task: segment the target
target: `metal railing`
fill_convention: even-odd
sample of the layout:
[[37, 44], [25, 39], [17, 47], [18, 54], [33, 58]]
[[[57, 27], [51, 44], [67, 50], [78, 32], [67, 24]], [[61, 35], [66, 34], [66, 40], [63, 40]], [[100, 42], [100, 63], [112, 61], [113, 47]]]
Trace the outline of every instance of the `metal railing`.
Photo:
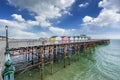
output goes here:
[[35, 46], [43, 45], [56, 44], [68, 43], [79, 42], [85, 42], [90, 40], [75, 40], [63, 41], [59, 40], [53, 41], [49, 41], [35, 40], [10, 40], [9, 43], [10, 48], [17, 48], [22, 47]]

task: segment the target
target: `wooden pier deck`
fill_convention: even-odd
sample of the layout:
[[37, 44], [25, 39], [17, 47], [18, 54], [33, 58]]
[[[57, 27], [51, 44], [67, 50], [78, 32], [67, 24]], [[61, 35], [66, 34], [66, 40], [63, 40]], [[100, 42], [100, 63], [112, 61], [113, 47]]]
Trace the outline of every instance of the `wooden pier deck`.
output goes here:
[[[109, 38], [104, 40], [95, 40], [79, 41], [74, 42], [60, 43], [56, 43], [52, 44], [48, 43], [43, 44], [38, 41], [34, 41], [30, 42], [29, 43], [24, 41], [20, 42], [19, 40], [19, 42], [17, 41], [9, 42], [10, 46], [11, 59], [13, 60], [15, 68], [16, 68], [16, 73], [32, 68], [36, 66], [40, 66], [41, 78], [41, 80], [44, 80], [44, 67], [46, 64], [50, 64], [50, 74], [53, 74], [54, 73], [53, 64], [54, 62], [58, 62], [59, 63], [61, 59], [63, 62], [63, 67], [67, 67], [66, 66], [71, 64], [71, 59], [72, 61], [71, 57], [74, 56], [75, 56], [74, 61], [80, 60], [79, 59], [80, 54], [81, 50], [84, 54], [85, 55], [87, 55], [87, 51], [92, 52], [94, 51], [95, 47], [95, 46], [105, 44], [109, 44], [110, 42]], [[3, 64], [1, 65], [0, 66], [0, 67], [4, 65]]]

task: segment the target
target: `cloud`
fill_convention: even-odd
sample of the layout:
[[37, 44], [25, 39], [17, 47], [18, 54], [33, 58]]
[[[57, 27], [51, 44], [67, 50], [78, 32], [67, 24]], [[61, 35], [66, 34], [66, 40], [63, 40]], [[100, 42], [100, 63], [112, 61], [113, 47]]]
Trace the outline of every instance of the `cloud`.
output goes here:
[[50, 35], [50, 33], [48, 32], [42, 32], [44, 31], [37, 33], [42, 36], [40, 37], [49, 37]]
[[[74, 33], [74, 29], [65, 29], [57, 27], [50, 26], [52, 25], [50, 24], [49, 23], [50, 28], [49, 26], [47, 32], [44, 32], [44, 31], [33, 33], [35, 32], [29, 32], [25, 30], [30, 30], [28, 29], [33, 28], [34, 30], [34, 26], [39, 26], [40, 25], [38, 21], [26, 20], [24, 18], [23, 19], [21, 15], [16, 14], [12, 14], [11, 16], [16, 15], [14, 17], [16, 18], [16, 16], [21, 16], [21, 19], [24, 21], [20, 21], [20, 19], [19, 18], [14, 20], [0, 19], [0, 26], [2, 26], [0, 29], [0, 34], [4, 34], [5, 29], [4, 26], [8, 25], [9, 29], [9, 37], [13, 38], [22, 39], [32, 39], [30, 38], [34, 39], [42, 37], [48, 37], [54, 35], [60, 35], [58, 36], [72, 34], [73, 31]], [[40, 17], [39, 16], [38, 20], [43, 20], [41, 19], [40, 18]], [[43, 24], [45, 27], [45, 25], [48, 26], [47, 24]]]
[[[119, 8], [120, 1], [118, 0], [103, 0], [98, 3], [98, 7], [102, 8], [102, 10], [100, 12], [97, 17], [86, 16], [82, 19], [83, 21], [83, 23], [81, 24], [83, 28], [84, 32], [86, 29], [86, 33], [91, 34], [93, 34], [91, 35], [95, 37], [93, 38], [112, 38], [110, 39], [120, 38], [120, 33], [118, 33], [118, 30], [120, 30], [120, 26], [119, 28], [120, 22], [120, 12], [119, 14], [120, 10], [120, 6]], [[113, 31], [115, 32], [112, 32]]]
[[119, 8], [120, 1], [118, 0], [103, 0], [99, 2], [98, 6], [104, 8], [108, 9], [106, 10], [112, 10], [110, 9], [120, 11], [120, 6]]
[[43, 16], [36, 16], [35, 18], [39, 23], [41, 27], [47, 27], [51, 26], [51, 23], [48, 21], [50, 20], [48, 20]]
[[65, 35], [72, 35], [74, 33], [75, 29], [65, 29], [57, 27], [49, 27], [49, 30], [55, 34], [56, 35], [62, 36]]
[[9, 36], [10, 38], [25, 39], [35, 39], [46, 36], [49, 36], [48, 32], [42, 32], [44, 31], [40, 32], [36, 32], [36, 33], [25, 31], [27, 30], [31, 27], [36, 26], [34, 25], [38, 25], [39, 24], [35, 21], [27, 20], [29, 21], [21, 22], [21, 23], [18, 21], [13, 21], [4, 19], [0, 19], [0, 27], [1, 25], [0, 30], [0, 34], [4, 34], [5, 36], [5, 26], [8, 25], [9, 31]]
[[28, 20], [27, 22], [26, 20], [26, 24], [28, 24], [28, 25], [33, 27], [34, 26], [40, 25], [39, 24], [39, 22], [37, 21]]
[[79, 4], [80, 9], [82, 7], [86, 7], [90, 4], [86, 2], [87, 3]]
[[[75, 1], [76, 0], [8, 0], [9, 4], [14, 6], [22, 10], [26, 9], [27, 10], [31, 13], [35, 13], [36, 14], [32, 16], [35, 18], [35, 21], [30, 20], [26, 20], [21, 16], [23, 15], [14, 14], [11, 16], [15, 19], [11, 21], [12, 20], [6, 20], [5, 19], [6, 23], [2, 23], [5, 21], [1, 20], [2, 25], [3, 24], [4, 24], [14, 27], [18, 27], [18, 31], [17, 35], [21, 37], [22, 39], [22, 32], [24, 36], [31, 35], [37, 37], [38, 34], [46, 36], [51, 35], [57, 35], [55, 34], [59, 35], [68, 34], [68, 32], [73, 31], [73, 29], [69, 30], [71, 29], [65, 29], [58, 27], [54, 27], [53, 24], [56, 23], [57, 23], [57, 21], [55, 22], [51, 22], [51, 20], [59, 18], [66, 14], [67, 15], [73, 15], [69, 12], [70, 8]], [[36, 33], [26, 32], [25, 30], [29, 28], [29, 27], [33, 27], [35, 26], [39, 26], [43, 28], [48, 29], [48, 31], [47, 32], [41, 31], [43, 32]], [[16, 23], [15, 24], [15, 25], [12, 24]], [[12, 34], [14, 34], [13, 32]]]
[[[12, 29], [11, 32], [12, 35], [14, 35], [10, 38], [21, 39], [39, 39], [41, 37], [48, 37], [50, 35], [46, 32], [45, 32], [41, 31], [43, 32], [34, 33], [21, 30]], [[16, 34], [12, 33], [12, 31], [14, 32], [18, 32]], [[14, 36], [14, 37], [13, 38], [13, 36]]]
[[[29, 32], [22, 30], [16, 29], [12, 29], [11, 31], [10, 29], [10, 34], [15, 37], [12, 38], [23, 39], [35, 39], [39, 38], [38, 35], [34, 34], [36, 33]], [[15, 32], [16, 32], [16, 33], [15, 34]]]
[[[32, 20], [26, 20], [21, 16], [23, 15], [17, 14], [10, 15], [15, 19], [13, 20], [0, 19], [1, 26], [2, 25], [8, 25], [10, 26], [12, 30], [10, 31], [17, 31], [16, 36], [15, 33], [11, 32], [11, 35], [16, 37], [17, 38], [22, 38], [22, 35], [24, 39], [25, 38], [29, 35], [32, 35], [29, 37], [33, 38], [37, 38], [39, 34], [42, 35], [47, 36], [57, 34], [59, 35], [68, 34], [68, 32], [73, 31], [71, 28], [71, 30], [69, 29], [65, 29], [58, 27], [53, 26], [53, 24], [56, 22], [51, 22], [52, 19], [54, 19], [62, 17], [62, 15], [73, 15], [69, 12], [70, 8], [75, 1], [76, 0], [17, 0], [19, 1], [13, 0], [8, 0], [9, 4], [14, 6], [20, 9], [20, 10], [24, 10], [25, 9], [29, 11], [31, 15], [32, 12], [33, 13], [36, 14], [32, 16], [36, 19], [34, 21]], [[44, 28], [49, 30], [47, 32], [41, 31], [43, 32], [34, 33], [25, 31], [31, 27], [35, 27], [33, 26], [39, 26], [43, 28], [44, 27], [46, 27]], [[13, 28], [15, 29], [12, 29]], [[32, 37], [33, 36], [35, 37]]]
[[117, 25], [120, 24], [120, 13], [117, 12], [120, 12], [120, 9], [118, 3], [120, 3], [120, 1], [118, 0], [104, 0], [99, 2], [99, 7], [102, 7], [103, 8], [97, 17], [95, 18], [89, 16], [85, 16], [83, 19], [83, 25], [86, 26], [90, 26], [103, 27], [112, 26], [110, 27], [115, 27], [116, 23]]
[[93, 19], [93, 18], [89, 16], [85, 16], [83, 19], [83, 23], [84, 21], [86, 23], [87, 21], [87, 23], [92, 21]]
[[[17, 29], [21, 29], [22, 30], [28, 29], [28, 28], [39, 25], [39, 22], [36, 21], [32, 21], [32, 20], [25, 20], [24, 18], [23, 19], [21, 15], [18, 15], [18, 14], [12, 14], [11, 16], [15, 18], [15, 20], [0, 19], [0, 26], [5, 26], [8, 25], [10, 28], [17, 28]], [[17, 20], [16, 20], [17, 19]]]
[[24, 29], [28, 29], [26, 27], [26, 24], [24, 23], [20, 23], [16, 21], [12, 21], [4, 19], [0, 19], [0, 26], [4, 26], [8, 25], [12, 28]]
[[65, 31], [64, 29], [56, 27], [50, 27], [49, 30], [54, 33], [58, 35], [63, 35]]
[[71, 6], [75, 1], [76, 0], [8, 0], [8, 1], [10, 4], [20, 8], [21, 9], [26, 9], [31, 12], [33, 12], [37, 14], [35, 17], [36, 20], [39, 21], [40, 25], [43, 27], [47, 27], [51, 26], [52, 23], [48, 20], [57, 18], [61, 17], [63, 14], [67, 14], [70, 15], [69, 10], [69, 9]]
[[120, 39], [120, 35], [118, 34], [108, 33], [110, 34], [96, 34], [88, 35], [92, 37], [92, 39]]
[[12, 14], [11, 16], [18, 21], [22, 21], [21, 22], [25, 21], [22, 17], [21, 15], [16, 14]]
[[5, 28], [4, 30], [4, 26], [6, 26], [6, 24], [9, 28], [9, 32], [10, 36], [9, 34], [10, 37], [19, 38], [30, 38], [28, 39], [33, 38], [38, 38], [38, 36], [34, 33], [25, 31], [32, 27], [40, 25], [39, 24], [39, 22], [30, 20], [25, 20], [24, 17], [23, 19], [21, 15], [15, 14], [10, 15], [16, 20], [14, 20], [0, 19], [0, 26], [1, 26], [0, 30], [0, 34], [4, 34]]

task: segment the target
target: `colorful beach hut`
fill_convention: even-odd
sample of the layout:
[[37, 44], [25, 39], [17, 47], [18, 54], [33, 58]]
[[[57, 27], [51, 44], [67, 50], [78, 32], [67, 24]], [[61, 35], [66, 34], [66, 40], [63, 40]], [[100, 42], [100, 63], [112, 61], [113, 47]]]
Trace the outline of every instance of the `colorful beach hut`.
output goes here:
[[72, 35], [70, 38], [70, 42], [74, 42], [74, 37]]
[[55, 43], [59, 44], [60, 42], [61, 44], [62, 39], [59, 35], [58, 37], [57, 35]]
[[44, 38], [45, 43], [49, 44], [48, 43], [50, 42], [50, 38]]
[[57, 36], [53, 36], [51, 37], [50, 38], [50, 43], [53, 44], [55, 43], [56, 39]]
[[80, 36], [77, 36], [78, 39], [77, 42], [80, 42]]
[[86, 40], [86, 35], [82, 34], [83, 35], [80, 35], [82, 41]]
[[78, 42], [78, 36], [74, 36], [75, 40], [75, 42]]
[[68, 36], [62, 36], [62, 43], [67, 43], [69, 39]]
[[72, 36], [68, 36], [68, 42], [70, 42], [70, 37]]

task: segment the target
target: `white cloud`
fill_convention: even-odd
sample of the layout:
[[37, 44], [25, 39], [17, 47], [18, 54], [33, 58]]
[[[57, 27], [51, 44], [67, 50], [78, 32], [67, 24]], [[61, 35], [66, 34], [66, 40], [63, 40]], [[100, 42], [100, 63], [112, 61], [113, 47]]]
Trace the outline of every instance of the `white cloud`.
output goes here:
[[9, 36], [10, 38], [25, 39], [37, 39], [41, 37], [48, 36], [49, 36], [48, 32], [42, 32], [44, 31], [40, 32], [35, 33], [26, 31], [27, 28], [28, 30], [31, 25], [32, 27], [38, 24], [36, 21], [33, 21], [29, 20], [21, 23], [16, 21], [4, 20], [6, 19], [2, 20], [4, 19], [0, 19], [0, 27], [1, 25], [0, 30], [0, 34], [5, 35], [5, 26], [8, 25], [9, 31]]
[[[27, 9], [28, 11], [36, 14], [34, 17], [34, 15], [32, 16], [36, 19], [34, 20], [36, 21], [28, 20], [27, 21], [23, 19], [21, 15], [19, 15], [13, 14], [12, 17], [16, 20], [18, 21], [13, 21], [7, 20], [6, 24], [7, 26], [8, 22], [12, 23], [10, 24], [10, 26], [18, 27], [22, 28], [20, 26], [24, 27], [20, 30], [22, 31], [17, 31], [20, 33], [17, 35], [21, 35], [22, 38], [21, 32], [22, 33], [24, 33], [24, 37], [26, 34], [26, 36], [30, 34], [34, 36], [41, 34], [45, 36], [57, 34], [59, 35], [68, 34], [68, 32], [73, 31], [73, 29], [69, 30], [71, 29], [65, 29], [57, 27], [55, 27], [54, 28], [53, 23], [57, 23], [57, 21], [52, 23], [51, 21], [50, 23], [50, 20], [61, 17], [61, 16], [65, 14], [69, 15], [73, 15], [69, 12], [69, 10], [71, 6], [75, 1], [76, 0], [8, 0], [8, 2], [12, 5], [13, 5], [18, 8], [22, 10], [23, 9]], [[36, 34], [34, 33], [25, 32], [23, 31], [29, 27], [27, 26], [32, 27], [37, 25], [38, 26], [44, 27], [48, 27], [46, 28], [50, 31], [46, 32], [41, 32]], [[12, 24], [13, 22], [17, 23], [14, 25]], [[49, 33], [52, 32], [51, 34]], [[19, 27], [18, 25], [19, 23]]]
[[[119, 8], [120, 1], [118, 0], [103, 0], [99, 2], [98, 6], [102, 8], [102, 9], [98, 16], [94, 18], [94, 17], [89, 16], [85, 16], [83, 19], [83, 23], [81, 24], [84, 28], [82, 29], [86, 29], [84, 31], [86, 30], [86, 34], [87, 32], [93, 34], [95, 35], [90, 35], [93, 36], [95, 38], [104, 38], [117, 39], [119, 38], [120, 40], [120, 33], [117, 32], [119, 29], [120, 31], [120, 26], [119, 28], [120, 22], [120, 6]], [[114, 30], [114, 31], [116, 30], [116, 32], [111, 32]], [[95, 34], [96, 32], [98, 34]]]
[[23, 19], [21, 15], [15, 14], [10, 15], [16, 19], [14, 20], [0, 19], [0, 26], [1, 26], [0, 30], [0, 34], [4, 34], [5, 28], [3, 27], [7, 25], [9, 28], [9, 33], [10, 35], [9, 34], [10, 37], [19, 38], [38, 38], [37, 34], [30, 32], [24, 31], [32, 27], [39, 25], [39, 22], [30, 20], [25, 20], [24, 17]]
[[92, 37], [92, 39], [120, 39], [120, 34], [116, 34], [111, 33], [107, 34], [96, 34], [88, 35]]
[[94, 19], [93, 18], [89, 16], [85, 16], [83, 19], [83, 22], [90, 22]]
[[22, 21], [21, 22], [25, 21], [22, 17], [21, 15], [16, 14], [12, 14], [11, 16], [18, 21]]
[[86, 7], [90, 4], [86, 2], [87, 3], [79, 4], [79, 7]]
[[103, 0], [99, 2], [98, 6], [104, 8], [108, 9], [106, 10], [112, 10], [110, 9], [120, 11], [120, 6], [119, 8], [120, 2], [119, 0]]
[[[41, 31], [43, 32], [34, 33], [21, 30], [16, 29], [18, 30], [14, 29], [12, 29], [10, 32], [11, 35], [12, 33], [12, 37], [10, 38], [23, 39], [39, 39], [41, 37], [49, 37], [47, 36], [51, 35], [46, 32], [45, 32]], [[15, 34], [13, 33], [16, 32]], [[13, 36], [14, 36], [14, 37], [13, 38]]]
[[62, 36], [63, 35], [72, 35], [74, 33], [75, 29], [65, 29], [57, 27], [49, 27], [49, 30], [55, 34], [56, 35]]
[[36, 21], [29, 20], [25, 22], [30, 26], [34, 26], [39, 25], [39, 22], [37, 21]]
[[24, 18], [20, 17], [22, 18], [17, 17], [22, 15], [14, 14], [13, 14], [10, 16], [14, 16], [15, 19], [18, 19], [16, 20], [10, 20], [4, 19], [0, 19], [0, 26], [6, 26], [7, 25], [11, 28], [15, 28], [23, 30], [28, 29], [30, 27], [32, 27], [40, 24], [39, 23], [38, 21], [26, 20]]
[[46, 37], [44, 38], [49, 37], [52, 35], [51, 33], [42, 31], [43, 32], [36, 33], [41, 36], [38, 37]]
[[50, 27], [49, 30], [54, 33], [58, 35], [63, 35], [65, 32], [65, 30], [61, 28], [55, 27]]
[[26, 27], [26, 24], [25, 23], [21, 23], [16, 21], [12, 21], [4, 19], [0, 19], [0, 26], [4, 26], [8, 25], [12, 28], [24, 29], [28, 29]]
[[51, 23], [44, 17], [46, 16], [36, 16], [35, 18], [39, 23], [41, 26], [42, 27], [47, 27], [51, 26]]
[[[10, 32], [10, 35], [11, 33], [14, 37], [12, 38], [23, 39], [35, 39], [39, 38], [38, 35], [35, 34], [35, 33], [23, 31], [23, 30], [16, 29], [12, 29]], [[16, 33], [15, 34], [15, 32], [16, 32]]]
[[120, 12], [120, 9], [118, 3], [120, 3], [120, 1], [118, 0], [104, 0], [99, 2], [99, 7], [102, 7], [103, 8], [97, 17], [95, 18], [89, 16], [85, 16], [83, 19], [83, 25], [88, 26], [92, 26], [103, 27], [112, 26], [110, 27], [115, 27], [116, 24], [120, 24], [120, 13], [117, 12]]
[[[48, 37], [54, 35], [61, 35], [59, 36], [64, 35], [73, 34], [71, 33], [75, 30], [73, 29], [65, 29], [57, 27], [55, 27], [51, 26], [52, 25], [48, 23], [49, 24], [47, 25], [47, 23], [45, 24], [42, 25], [44, 26], [50, 26], [48, 29], [50, 31], [44, 32], [43, 31], [35, 33], [31, 32], [27, 32], [26, 30], [30, 28], [35, 26], [39, 26], [40, 23], [38, 21], [26, 20], [25, 19], [21, 17], [24, 21], [20, 21], [15, 19], [16, 20], [12, 20], [0, 19], [0, 26], [2, 26], [0, 29], [0, 34], [3, 34], [5, 29], [4, 30], [4, 26], [8, 25], [9, 27], [9, 35], [11, 38], [15, 38], [22, 39], [20, 38], [29, 39], [33, 38], [36, 39], [34, 38], [44, 37]], [[42, 18], [39, 16], [37, 17], [36, 18], [36, 19], [44, 21], [44, 18]], [[22, 16], [20, 15], [14, 14], [17, 16]]]
[[71, 6], [74, 2], [76, 0], [8, 0], [9, 3], [13, 5], [22, 9], [26, 9], [31, 12], [33, 12], [37, 14], [37, 16], [35, 17], [38, 22], [39, 20], [39, 22], [42, 27], [46, 27], [51, 26], [51, 23], [48, 21], [51, 19], [57, 18], [63, 16], [61, 15], [66, 14], [64, 13], [65, 11], [67, 15], [68, 14], [71, 14], [67, 11], [69, 11], [69, 7], [71, 7]]

